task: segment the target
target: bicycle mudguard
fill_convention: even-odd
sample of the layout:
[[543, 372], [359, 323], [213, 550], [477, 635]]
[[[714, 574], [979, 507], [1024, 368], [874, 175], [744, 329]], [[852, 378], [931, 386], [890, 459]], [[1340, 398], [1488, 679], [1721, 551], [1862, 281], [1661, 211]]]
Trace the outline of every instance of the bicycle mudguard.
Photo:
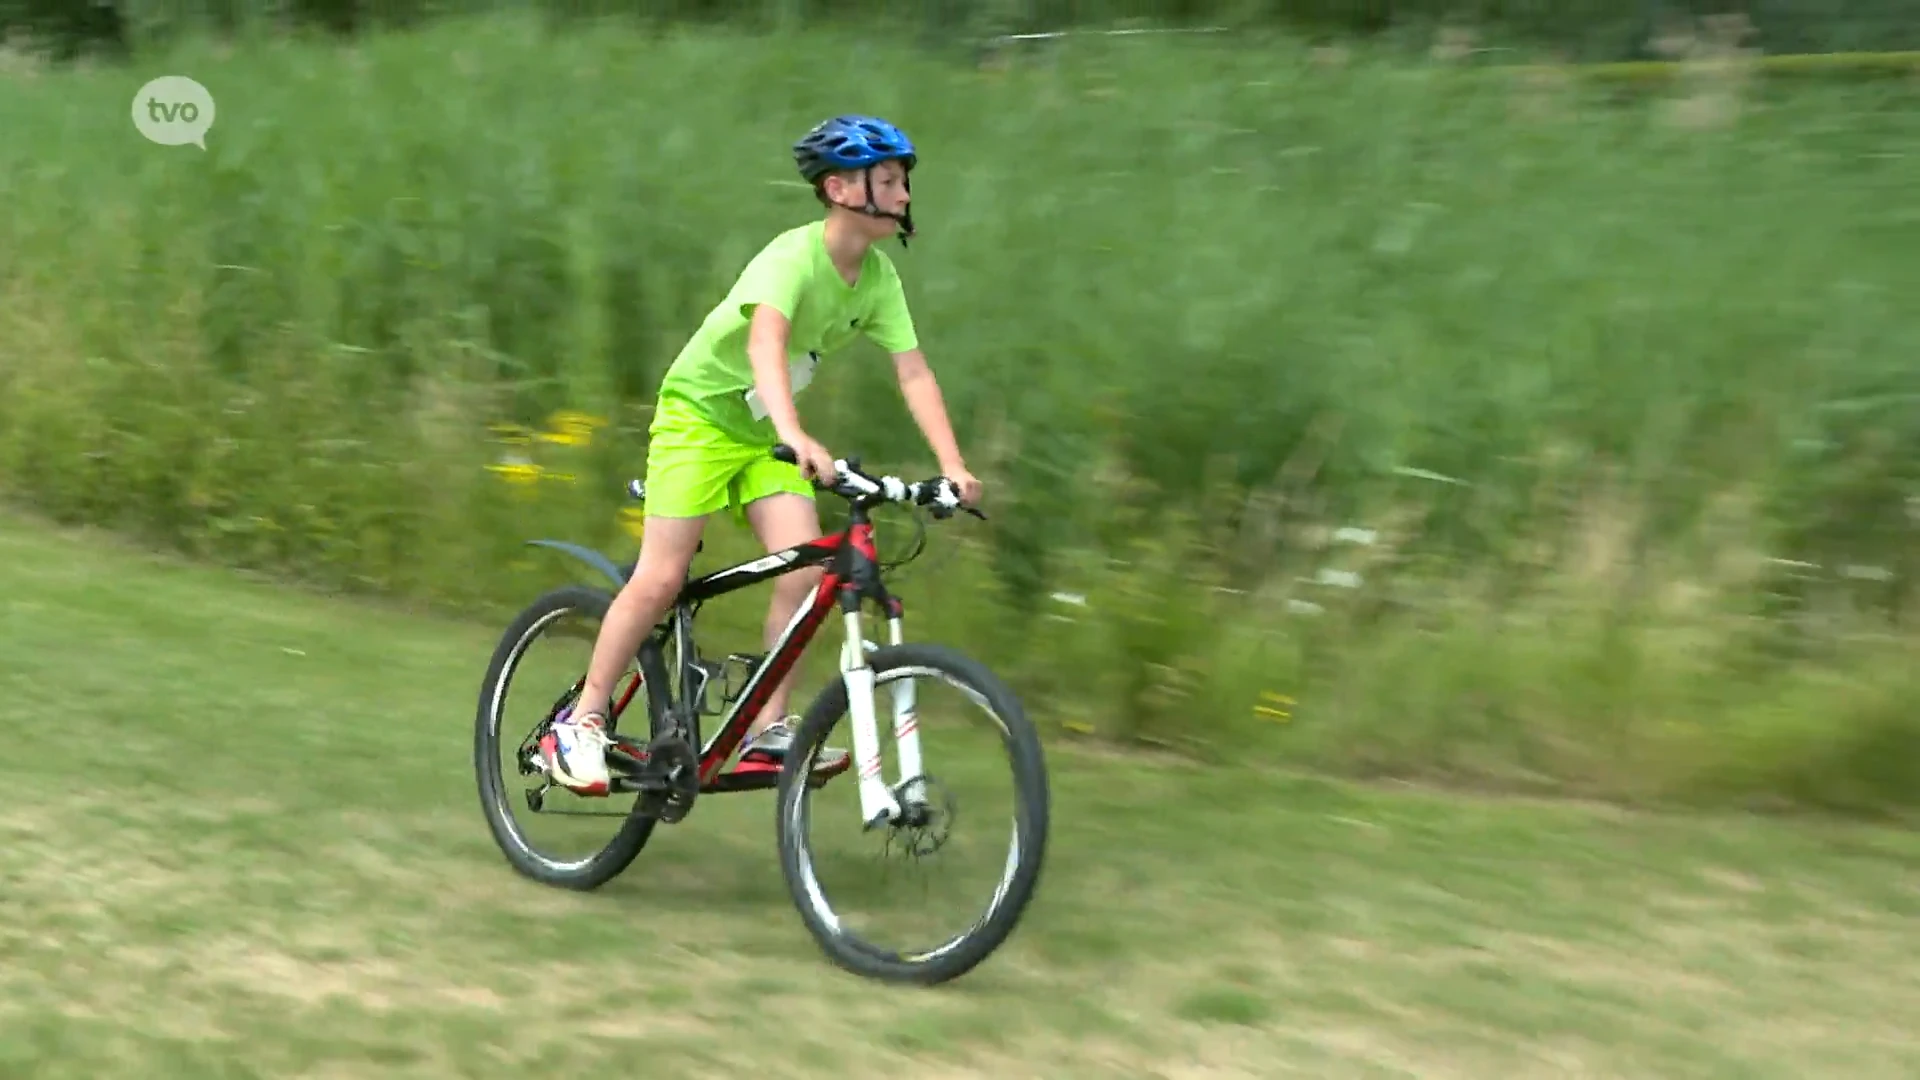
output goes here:
[[624, 570], [602, 553], [570, 542], [543, 539], [527, 541], [528, 546], [539, 546], [557, 550], [574, 557], [588, 564], [608, 578], [616, 590], [624, 586], [631, 570], [631, 564]]

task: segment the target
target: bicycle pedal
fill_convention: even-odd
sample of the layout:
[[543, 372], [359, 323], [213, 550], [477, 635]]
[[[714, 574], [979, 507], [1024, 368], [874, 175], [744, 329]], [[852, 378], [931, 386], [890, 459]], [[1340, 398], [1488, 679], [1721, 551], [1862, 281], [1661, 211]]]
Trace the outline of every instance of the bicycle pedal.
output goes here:
[[810, 772], [807, 782], [809, 787], [817, 789], [835, 777], [847, 772], [851, 768], [852, 762], [851, 756], [840, 758], [839, 764], [829, 765], [818, 765]]
[[734, 770], [721, 773], [701, 788], [702, 793], [731, 793], [768, 790], [778, 787], [781, 774], [778, 770], [755, 770], [744, 772]]

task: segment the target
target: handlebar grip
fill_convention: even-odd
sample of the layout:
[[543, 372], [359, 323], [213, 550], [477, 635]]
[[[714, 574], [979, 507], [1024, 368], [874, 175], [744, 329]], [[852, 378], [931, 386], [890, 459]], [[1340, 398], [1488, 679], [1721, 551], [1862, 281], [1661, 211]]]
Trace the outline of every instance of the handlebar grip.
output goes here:
[[[776, 443], [771, 451], [771, 455], [777, 460], [790, 464], [799, 464], [797, 452], [788, 444]], [[856, 455], [844, 459], [845, 464], [850, 471], [859, 472], [861, 468], [860, 458]]]
[[[797, 451], [790, 445], [783, 443], [776, 443], [770, 451], [771, 456], [775, 459], [791, 465], [799, 466], [800, 462]], [[831, 490], [830, 486], [823, 483], [818, 476], [806, 478], [818, 490]]]

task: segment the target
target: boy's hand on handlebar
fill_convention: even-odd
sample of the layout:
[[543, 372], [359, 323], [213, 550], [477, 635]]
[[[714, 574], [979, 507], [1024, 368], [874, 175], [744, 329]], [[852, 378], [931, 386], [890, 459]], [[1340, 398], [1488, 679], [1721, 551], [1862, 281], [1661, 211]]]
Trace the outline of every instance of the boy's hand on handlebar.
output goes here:
[[967, 506], [978, 506], [982, 492], [982, 483], [963, 466], [955, 466], [944, 470], [947, 479], [951, 481], [962, 503]]
[[794, 432], [783, 438], [786, 445], [792, 449], [795, 455], [795, 462], [805, 476], [824, 486], [833, 484], [837, 478], [833, 457], [822, 444], [801, 432]]

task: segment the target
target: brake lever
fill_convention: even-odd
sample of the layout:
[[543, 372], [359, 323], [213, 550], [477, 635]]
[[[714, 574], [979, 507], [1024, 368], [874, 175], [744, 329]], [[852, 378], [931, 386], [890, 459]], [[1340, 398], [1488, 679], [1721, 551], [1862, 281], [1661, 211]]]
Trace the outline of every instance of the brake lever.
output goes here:
[[923, 487], [923, 496], [919, 501], [930, 507], [936, 519], [943, 520], [953, 515], [955, 509], [961, 510], [983, 521], [987, 520], [987, 514], [973, 507], [962, 505], [955, 507], [942, 506], [932, 498], [932, 493], [942, 482], [952, 487], [952, 481], [937, 477], [935, 481], [929, 482]]

